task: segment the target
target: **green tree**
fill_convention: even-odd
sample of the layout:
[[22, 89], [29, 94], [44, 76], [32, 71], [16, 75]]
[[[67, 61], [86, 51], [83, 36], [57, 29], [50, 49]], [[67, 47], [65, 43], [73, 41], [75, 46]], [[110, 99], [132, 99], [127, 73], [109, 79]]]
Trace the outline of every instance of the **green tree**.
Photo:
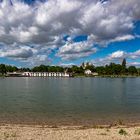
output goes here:
[[77, 74], [81, 73], [84, 73], [84, 70], [82, 66], [79, 67], [75, 65], [74, 64], [71, 68], [71, 71], [74, 73], [79, 73]]
[[125, 69], [126, 67], [126, 59], [124, 58], [122, 62], [122, 65]]
[[127, 70], [126, 65], [126, 59], [124, 58], [122, 62], [122, 67], [121, 74], [126, 74]]
[[20, 70], [17, 68], [18, 67], [7, 65], [5, 65], [6, 71], [7, 72], [12, 72]]
[[138, 72], [135, 66], [130, 66], [128, 69], [129, 74], [133, 74], [131, 75], [136, 74], [138, 73]]
[[0, 64], [0, 72], [2, 75], [6, 74], [6, 66], [4, 64]]
[[93, 65], [87, 65], [85, 69], [87, 70], [88, 69], [92, 71], [93, 72], [95, 72], [95, 66]]
[[100, 67], [96, 67], [95, 70], [99, 75], [103, 75], [106, 74], [105, 67], [103, 66], [98, 66]]
[[137, 71], [138, 71], [138, 75], [140, 75], [140, 68], [138, 68]]
[[122, 70], [122, 66], [119, 64], [115, 64], [114, 67], [114, 74], [116, 75], [120, 75]]
[[47, 72], [48, 70], [48, 66], [42, 65], [34, 67], [31, 71], [36, 72]]
[[84, 68], [85, 68], [85, 63], [83, 62], [81, 66]]
[[20, 68], [20, 71], [23, 72], [30, 72], [32, 70], [29, 68]]

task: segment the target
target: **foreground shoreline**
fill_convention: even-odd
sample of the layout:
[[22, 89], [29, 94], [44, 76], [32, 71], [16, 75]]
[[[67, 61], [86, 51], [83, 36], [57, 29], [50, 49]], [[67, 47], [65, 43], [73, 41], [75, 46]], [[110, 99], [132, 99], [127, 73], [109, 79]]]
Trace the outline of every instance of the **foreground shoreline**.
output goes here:
[[140, 124], [117, 125], [115, 126], [103, 125], [99, 125], [91, 127], [87, 126], [58, 126], [40, 125], [36, 125], [8, 124], [0, 124], [0, 139], [9, 140], [54, 140], [99, 140], [126, 140], [124, 139], [131, 140], [139, 140], [140, 138]]

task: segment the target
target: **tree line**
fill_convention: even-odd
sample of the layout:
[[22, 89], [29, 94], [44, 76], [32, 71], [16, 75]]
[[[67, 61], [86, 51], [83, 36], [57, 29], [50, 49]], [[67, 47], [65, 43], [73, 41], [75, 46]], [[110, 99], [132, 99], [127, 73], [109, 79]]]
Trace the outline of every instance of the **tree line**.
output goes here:
[[111, 63], [108, 65], [102, 66], [98, 66], [96, 67], [92, 64], [87, 63], [85, 67], [83, 65], [85, 64], [83, 63], [80, 67], [76, 66], [72, 66], [70, 69], [69, 67], [69, 72], [82, 74], [82, 72], [83, 74], [85, 70], [88, 69], [92, 72], [95, 72], [99, 74], [100, 75], [140, 75], [140, 68], [136, 68], [135, 66], [131, 66], [127, 67], [126, 64], [126, 59], [123, 59], [122, 64], [119, 64]]
[[32, 68], [19, 68], [15, 66], [8, 65], [2, 64], [0, 64], [0, 73], [4, 75], [5, 74], [8, 72], [63, 72], [67, 69], [66, 68], [59, 66], [48, 66], [44, 65], [36, 66]]
[[131, 66], [127, 67], [126, 64], [126, 59], [123, 59], [122, 64], [119, 64], [111, 63], [108, 65], [102, 66], [98, 66], [96, 67], [92, 64], [88, 63], [84, 64], [83, 62], [81, 66], [74, 65], [70, 67], [54, 66], [48, 66], [44, 65], [36, 66], [32, 68], [19, 68], [15, 66], [8, 65], [2, 64], [0, 64], [0, 73], [3, 75], [7, 73], [8, 72], [25, 72], [29, 71], [30, 72], [65, 72], [65, 71], [73, 74], [74, 75], [84, 75], [85, 70], [89, 69], [91, 72], [95, 72], [99, 74], [100, 75], [140, 75], [140, 68], [136, 68], [135, 66]]

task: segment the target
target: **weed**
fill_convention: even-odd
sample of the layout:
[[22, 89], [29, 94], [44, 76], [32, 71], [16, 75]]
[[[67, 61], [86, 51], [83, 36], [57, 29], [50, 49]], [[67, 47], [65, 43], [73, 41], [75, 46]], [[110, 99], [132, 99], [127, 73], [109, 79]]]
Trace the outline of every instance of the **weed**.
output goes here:
[[108, 132], [110, 132], [110, 130], [108, 129], [105, 130]]
[[100, 133], [100, 135], [108, 135], [105, 133]]
[[136, 129], [138, 130], [135, 130], [134, 134], [139, 135], [140, 135], [140, 129]]
[[123, 125], [123, 122], [120, 118], [118, 121], [118, 125]]
[[120, 135], [127, 135], [128, 134], [124, 129], [120, 129], [119, 132]]

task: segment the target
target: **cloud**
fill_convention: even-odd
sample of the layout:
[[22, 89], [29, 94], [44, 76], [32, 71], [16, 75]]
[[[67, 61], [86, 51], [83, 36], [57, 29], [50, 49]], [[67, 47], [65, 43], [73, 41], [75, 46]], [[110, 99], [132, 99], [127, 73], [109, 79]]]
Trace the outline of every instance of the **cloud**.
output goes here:
[[140, 50], [135, 51], [137, 52], [130, 53], [129, 57], [133, 59], [135, 59], [140, 58]]
[[140, 62], [130, 62], [126, 65], [131, 66], [133, 66], [140, 67]]
[[45, 65], [51, 64], [52, 59], [51, 61], [51, 59], [46, 56], [48, 55], [45, 55], [41, 54], [43, 55], [36, 54], [38, 55], [33, 55], [35, 56], [28, 58], [30, 59], [23, 60], [24, 63], [29, 64], [27, 65], [32, 67], [33, 66], [41, 65], [42, 64], [47, 64]]
[[119, 36], [109, 41], [111, 42], [108, 43], [115, 42], [119, 42], [123, 41], [132, 40], [136, 38], [139, 38], [139, 36], [132, 35], [128, 34], [129, 35], [125, 34], [127, 35]]
[[22, 60], [23, 59], [28, 59], [28, 58], [33, 56], [34, 50], [33, 51], [30, 47], [26, 46], [20, 46], [20, 47], [15, 43], [16, 44], [12, 44], [9, 48], [9, 46], [5, 46], [1, 45], [0, 48], [0, 57], [6, 57], [16, 59]]
[[112, 62], [119, 63], [121, 63], [124, 58], [128, 59], [128, 63], [127, 64], [128, 66], [131, 65], [139, 66], [139, 62], [132, 62], [138, 59], [140, 59], [140, 50], [138, 50], [134, 52], [127, 52], [119, 50], [117, 51], [112, 53], [103, 58], [99, 58], [99, 59], [92, 60], [92, 63], [97, 66], [104, 65], [106, 65]]
[[0, 53], [0, 57], [7, 57], [14, 58], [25, 59], [31, 57], [33, 54], [32, 50], [29, 49], [29, 50], [22, 48], [18, 49], [5, 51], [1, 51]]
[[[20, 58], [27, 58], [44, 55], [49, 56], [48, 50], [54, 50], [59, 49], [56, 55], [64, 60], [73, 60], [88, 56], [95, 53], [97, 50], [94, 46], [94, 44], [104, 44], [119, 41], [131, 40], [136, 38], [136, 35], [131, 34], [135, 27], [134, 23], [140, 20], [140, 9], [139, 11], [140, 1], [138, 0], [129, 0], [125, 1], [119, 0], [109, 0], [105, 1], [95, 0], [56, 0], [48, 0], [43, 3], [39, 2], [29, 5], [18, 0], [14, 0], [12, 5], [8, 0], [0, 3], [0, 41], [7, 48], [1, 51], [1, 57]], [[86, 35], [92, 37], [92, 45], [89, 41], [75, 42], [69, 43], [65, 42], [63, 38], [66, 35], [72, 36]], [[19, 47], [14, 50], [15, 52], [12, 51], [11, 47], [15, 42], [17, 45]], [[23, 46], [28, 46], [30, 49], [24, 49]], [[36, 50], [36, 53], [32, 52], [33, 49]], [[11, 55], [7, 53], [11, 51]]]
[[123, 51], [119, 51], [121, 50], [114, 52], [110, 55], [109, 54], [108, 59], [112, 59], [110, 60], [115, 59], [121, 59], [126, 57], [127, 55], [128, 54]]
[[66, 67], [71, 67], [76, 64], [74, 63], [60, 63], [59, 66]]
[[47, 49], [44, 48], [46, 47], [36, 46], [35, 48], [31, 46], [27, 46], [23, 45], [18, 46], [18, 45], [19, 44], [15, 43], [9, 46], [5, 46], [2, 44], [0, 44], [0, 57], [8, 57], [6, 58], [11, 59], [19, 61], [23, 63], [25, 63], [26, 66], [30, 66], [31, 67], [36, 65], [45, 64], [50, 64], [51, 60], [52, 59], [48, 58], [48, 54], [50, 54], [49, 50]]
[[61, 57], [63, 61], [64, 60], [74, 60], [78, 58], [81, 58], [86, 57], [97, 52], [97, 48], [93, 47], [93, 41], [90, 36], [89, 36], [87, 40], [86, 41], [74, 42], [72, 42], [68, 37], [68, 40], [65, 45], [60, 48], [57, 54], [57, 56]]

